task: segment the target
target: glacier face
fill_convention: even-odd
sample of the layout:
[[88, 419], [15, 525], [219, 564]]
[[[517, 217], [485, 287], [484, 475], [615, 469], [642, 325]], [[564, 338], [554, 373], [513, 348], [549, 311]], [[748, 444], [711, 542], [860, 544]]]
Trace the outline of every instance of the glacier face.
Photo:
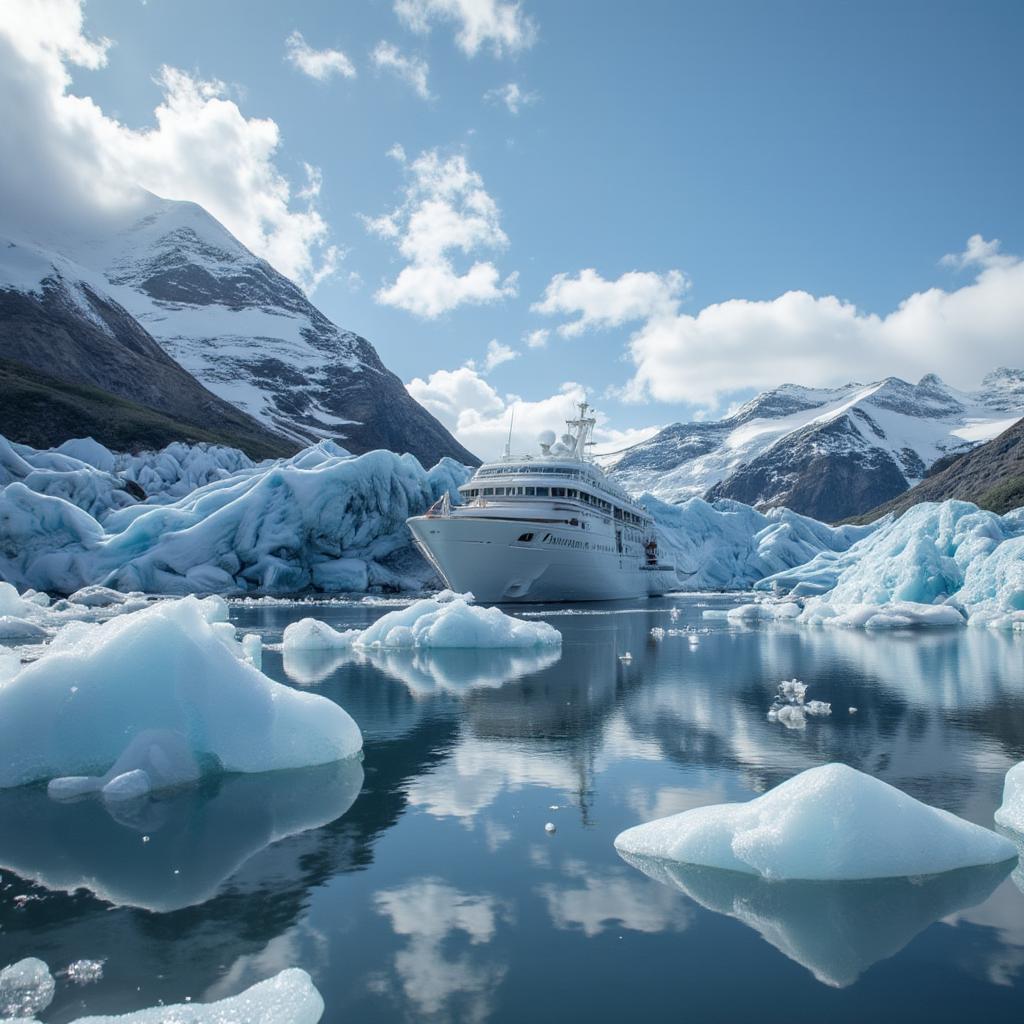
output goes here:
[[[413, 456], [377, 450], [355, 458], [329, 441], [314, 445], [290, 459], [254, 465], [241, 455], [215, 446], [196, 450], [173, 446], [161, 453], [114, 458], [123, 476], [105, 472], [67, 455], [11, 445], [0, 437], [0, 577], [22, 587], [67, 594], [94, 583], [126, 591], [170, 593], [324, 590], [364, 590], [371, 585], [414, 590], [436, 582], [435, 574], [412, 547], [405, 519], [425, 510], [445, 492], [454, 492], [470, 470], [448, 458], [426, 471]], [[132, 473], [150, 487], [158, 482], [167, 489], [141, 504], [124, 489]], [[192, 480], [209, 479], [179, 499], [173, 495]]]
[[893, 377], [870, 385], [852, 384], [830, 390], [786, 385], [758, 396], [725, 420], [672, 425], [643, 443], [601, 460], [620, 484], [635, 493], [646, 491], [665, 501], [677, 502], [696, 495], [735, 499], [759, 507], [781, 505], [829, 522], [869, 510], [917, 483], [936, 462], [996, 436], [1024, 413], [1024, 371], [1001, 369], [987, 375], [978, 393], [960, 392], [930, 374], [914, 385]]

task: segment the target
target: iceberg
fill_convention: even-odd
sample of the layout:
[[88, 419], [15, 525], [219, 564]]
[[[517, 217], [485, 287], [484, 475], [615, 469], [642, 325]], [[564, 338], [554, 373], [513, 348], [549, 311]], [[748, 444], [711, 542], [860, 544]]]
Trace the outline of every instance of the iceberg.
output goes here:
[[884, 782], [838, 762], [806, 770], [750, 802], [696, 808], [623, 831], [614, 842], [620, 853], [723, 869], [774, 879], [838, 881], [932, 875], [967, 867], [1005, 863], [1016, 856], [1016, 847], [1002, 836], [941, 809], [926, 805]]
[[724, 499], [711, 503], [695, 497], [678, 505], [668, 504], [648, 494], [639, 499], [655, 520], [667, 560], [675, 563], [680, 579], [680, 590], [725, 589], [748, 589], [762, 578], [801, 566], [822, 553], [833, 556], [874, 532], [875, 525], [833, 527], [783, 508], [775, 508], [763, 513], [740, 502]]
[[[445, 493], [455, 493], [471, 470], [447, 458], [426, 471], [414, 457], [380, 450], [355, 457], [330, 442], [322, 442], [287, 460], [244, 466], [220, 476], [210, 468], [177, 478], [171, 490], [210, 478], [174, 500], [140, 502], [124, 489], [126, 481], [62, 454], [37, 452], [0, 441], [0, 576], [17, 586], [67, 595], [94, 584], [118, 590], [171, 594], [320, 590], [423, 589], [437, 577], [413, 546], [404, 520], [425, 510]], [[29, 459], [58, 466], [41, 470]], [[139, 481], [149, 479], [137, 465]]]
[[1005, 777], [1002, 801], [994, 816], [997, 825], [1024, 836], [1024, 762], [1021, 762], [1009, 769]]
[[458, 594], [445, 590], [433, 597], [417, 601], [407, 607], [387, 613], [360, 634], [354, 641], [355, 646], [369, 648], [518, 648], [557, 645], [561, 644], [561, 633], [543, 621], [530, 621], [507, 615], [495, 607], [482, 607], [471, 604], [472, 594]]
[[0, 1018], [31, 1018], [49, 1006], [53, 999], [55, 988], [55, 983], [47, 964], [38, 958], [27, 957], [0, 970]]
[[[298, 968], [289, 968], [270, 978], [256, 984], [238, 995], [208, 1004], [189, 1003], [159, 1006], [118, 1015], [87, 1016], [75, 1019], [71, 1024], [167, 1024], [172, 1021], [176, 1024], [296, 1024], [317, 1024], [323, 1014], [324, 1004], [308, 973]], [[49, 997], [38, 1009], [46, 1008], [52, 998], [55, 984], [47, 966], [43, 961], [30, 958], [5, 969], [3, 974], [16, 970], [33, 972], [42, 988], [47, 978]]]
[[258, 772], [316, 765], [351, 757], [362, 749], [360, 728], [340, 706], [320, 696], [300, 692], [271, 680], [249, 662], [229, 623], [224, 600], [188, 598], [162, 602], [76, 631], [65, 643], [59, 638], [38, 660], [23, 667], [0, 688], [0, 747], [5, 753], [0, 769], [0, 788], [70, 776], [104, 776], [112, 767], [152, 770], [158, 780], [163, 770], [180, 774], [183, 752], [189, 752], [203, 771]]
[[927, 877], [832, 882], [774, 881], [719, 869], [671, 863], [624, 854], [623, 859], [653, 879], [678, 890], [708, 910], [732, 917], [757, 932], [782, 954], [805, 968], [820, 982], [831, 987], [848, 987], [874, 963], [894, 956], [930, 924], [985, 902], [1007, 875], [1008, 864], [961, 869]]
[[[842, 552], [822, 551], [806, 564], [770, 575], [756, 583], [756, 588], [803, 599], [804, 606], [796, 621], [806, 624], [872, 628], [978, 625], [991, 628], [1024, 630], [1024, 510], [1019, 509], [1000, 516], [964, 501], [916, 504], [900, 517], [881, 521], [879, 528]], [[772, 605], [764, 605], [763, 617], [772, 617]]]
[[337, 631], [327, 624], [310, 616], [289, 624], [284, 630], [282, 648], [286, 655], [298, 652], [316, 652], [342, 650], [349, 648], [360, 634], [360, 630]]

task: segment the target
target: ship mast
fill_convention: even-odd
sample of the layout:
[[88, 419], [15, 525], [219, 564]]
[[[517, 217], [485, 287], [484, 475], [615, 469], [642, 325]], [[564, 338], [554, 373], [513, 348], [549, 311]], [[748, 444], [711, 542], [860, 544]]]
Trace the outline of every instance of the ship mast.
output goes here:
[[576, 419], [567, 420], [566, 424], [574, 439], [573, 456], [581, 460], [587, 460], [587, 448], [593, 444], [591, 436], [596, 423], [596, 418], [587, 415], [590, 406], [585, 400], [578, 403], [579, 415]]

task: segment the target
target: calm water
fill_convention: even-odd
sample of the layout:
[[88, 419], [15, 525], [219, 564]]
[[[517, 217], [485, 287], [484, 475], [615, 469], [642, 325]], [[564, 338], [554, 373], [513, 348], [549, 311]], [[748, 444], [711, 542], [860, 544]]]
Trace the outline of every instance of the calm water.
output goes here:
[[[781, 626], [739, 628], [718, 620], [694, 647], [683, 636], [651, 641], [651, 626], [670, 626], [668, 608], [680, 607], [678, 626], [703, 624], [700, 606], [727, 607], [722, 598], [692, 598], [544, 614], [565, 637], [561, 653], [474, 652], [290, 659], [266, 652], [263, 668], [273, 677], [339, 701], [365, 733], [365, 762], [360, 766], [221, 780], [114, 821], [97, 802], [55, 806], [39, 791], [0, 792], [0, 964], [36, 954], [57, 970], [82, 957], [106, 960], [103, 980], [80, 988], [61, 980], [47, 1022], [168, 1002], [226, 997], [290, 965], [306, 967], [325, 998], [327, 1021], [451, 1020], [456, 1021], [880, 1021], [1021, 1021], [1024, 996], [1024, 877], [988, 870], [923, 881], [775, 886], [715, 872], [641, 870], [617, 857], [611, 840], [628, 825], [698, 805], [749, 798], [807, 767], [840, 759], [971, 820], [990, 826], [1007, 767], [1024, 757], [1024, 639], [971, 631], [879, 636]], [[795, 675], [810, 684], [809, 697], [833, 702], [833, 715], [792, 732], [764, 717], [778, 682]], [[309, 608], [236, 606], [236, 624], [278, 641], [284, 626]], [[387, 608], [336, 604], [312, 612], [338, 627], [366, 625]]]

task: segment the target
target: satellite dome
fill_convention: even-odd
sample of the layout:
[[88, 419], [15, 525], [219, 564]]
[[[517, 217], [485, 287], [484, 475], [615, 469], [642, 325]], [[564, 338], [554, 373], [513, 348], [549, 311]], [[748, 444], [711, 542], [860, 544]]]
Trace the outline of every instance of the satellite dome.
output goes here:
[[564, 433], [561, 438], [561, 443], [567, 447], [571, 449], [575, 444], [575, 439], [570, 433]]
[[549, 446], [555, 443], [556, 439], [556, 435], [554, 431], [549, 430], [545, 430], [538, 435], [538, 440], [539, 444]]

